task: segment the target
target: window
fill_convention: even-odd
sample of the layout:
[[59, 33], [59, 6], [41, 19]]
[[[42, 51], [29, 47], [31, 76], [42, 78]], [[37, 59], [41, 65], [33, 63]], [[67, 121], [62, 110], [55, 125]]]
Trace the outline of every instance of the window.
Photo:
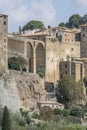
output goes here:
[[62, 74], [60, 77], [62, 78]]
[[6, 42], [6, 39], [4, 39], [4, 42]]
[[67, 68], [67, 64], [65, 64], [65, 68]]
[[83, 34], [83, 37], [85, 37], [85, 34]]
[[73, 48], [70, 49], [73, 51]]
[[4, 21], [4, 25], [6, 25], [6, 21]]

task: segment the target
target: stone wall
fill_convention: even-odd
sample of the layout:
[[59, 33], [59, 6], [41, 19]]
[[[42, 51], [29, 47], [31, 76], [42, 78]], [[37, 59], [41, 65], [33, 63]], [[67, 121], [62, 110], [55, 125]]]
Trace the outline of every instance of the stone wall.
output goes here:
[[8, 16], [6, 15], [1, 15], [0, 13], [0, 69], [3, 70], [1, 69], [6, 70], [7, 68], [7, 45], [8, 41], [7, 39], [8, 31]]
[[59, 71], [59, 65], [60, 61], [66, 61], [68, 57], [73, 58], [81, 57], [80, 56], [80, 42], [76, 42], [72, 43], [68, 42], [70, 43], [64, 42], [60, 42], [56, 41], [52, 42], [50, 39], [50, 37], [47, 37], [46, 46], [46, 81], [53, 82], [57, 82], [55, 81], [59, 80], [59, 74], [60, 76]]
[[0, 75], [0, 104], [2, 107], [6, 106], [10, 109], [15, 112], [16, 110], [17, 112], [20, 108], [24, 108], [25, 110], [29, 110], [30, 107], [36, 107], [37, 105], [37, 101], [41, 101], [45, 100], [45, 95], [44, 82], [38, 75], [26, 73], [23, 73], [15, 71], [9, 71], [8, 73], [4, 73], [1, 77]]

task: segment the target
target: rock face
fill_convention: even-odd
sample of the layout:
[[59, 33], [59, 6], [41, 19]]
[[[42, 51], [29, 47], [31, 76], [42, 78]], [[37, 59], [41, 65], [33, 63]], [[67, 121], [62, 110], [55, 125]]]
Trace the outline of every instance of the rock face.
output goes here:
[[24, 108], [25, 110], [29, 110], [29, 108], [34, 107], [37, 105], [37, 101], [40, 100], [42, 101], [45, 100], [45, 95], [44, 82], [39, 76], [35, 74], [25, 73], [23, 71], [23, 73], [15, 71], [10, 71], [7, 73], [3, 73], [1, 77], [0, 75], [0, 105], [3, 106], [1, 107], [6, 106], [13, 111], [17, 111], [21, 108]]

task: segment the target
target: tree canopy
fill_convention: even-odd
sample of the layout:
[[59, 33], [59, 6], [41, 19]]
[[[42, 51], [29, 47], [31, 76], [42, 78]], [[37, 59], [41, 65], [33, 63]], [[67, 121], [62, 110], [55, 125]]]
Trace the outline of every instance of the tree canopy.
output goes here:
[[66, 103], [71, 104], [71, 105], [76, 104], [81, 101], [80, 98], [81, 100], [82, 92], [82, 86], [81, 82], [75, 82], [75, 80], [73, 76], [71, 75], [64, 75], [61, 80], [61, 82], [59, 86], [60, 92], [60, 97], [61, 95], [60, 99], [60, 103], [62, 100], [62, 102], [66, 104]]
[[23, 26], [22, 31], [27, 30], [42, 29], [45, 28], [43, 22], [34, 20], [29, 21], [26, 25]]
[[8, 68], [14, 70], [19, 70], [19, 71], [25, 68], [26, 70], [26, 67], [28, 64], [26, 60], [22, 57], [12, 57], [8, 59]]
[[76, 27], [74, 28], [79, 28], [81, 24], [83, 24], [87, 23], [87, 13], [83, 16], [78, 15], [80, 14], [74, 14], [71, 16], [69, 18], [68, 22], [65, 23], [63, 22], [60, 23], [59, 26], [71, 28]]

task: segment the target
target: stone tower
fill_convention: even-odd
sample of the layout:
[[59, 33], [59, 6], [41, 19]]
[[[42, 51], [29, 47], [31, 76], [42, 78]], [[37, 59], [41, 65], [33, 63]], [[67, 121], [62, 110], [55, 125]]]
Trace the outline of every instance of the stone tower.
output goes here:
[[0, 70], [5, 71], [7, 68], [7, 51], [8, 37], [7, 39], [8, 35], [8, 16], [6, 15], [0, 14]]
[[81, 57], [83, 58], [87, 58], [87, 24], [82, 25], [80, 26], [81, 28]]

